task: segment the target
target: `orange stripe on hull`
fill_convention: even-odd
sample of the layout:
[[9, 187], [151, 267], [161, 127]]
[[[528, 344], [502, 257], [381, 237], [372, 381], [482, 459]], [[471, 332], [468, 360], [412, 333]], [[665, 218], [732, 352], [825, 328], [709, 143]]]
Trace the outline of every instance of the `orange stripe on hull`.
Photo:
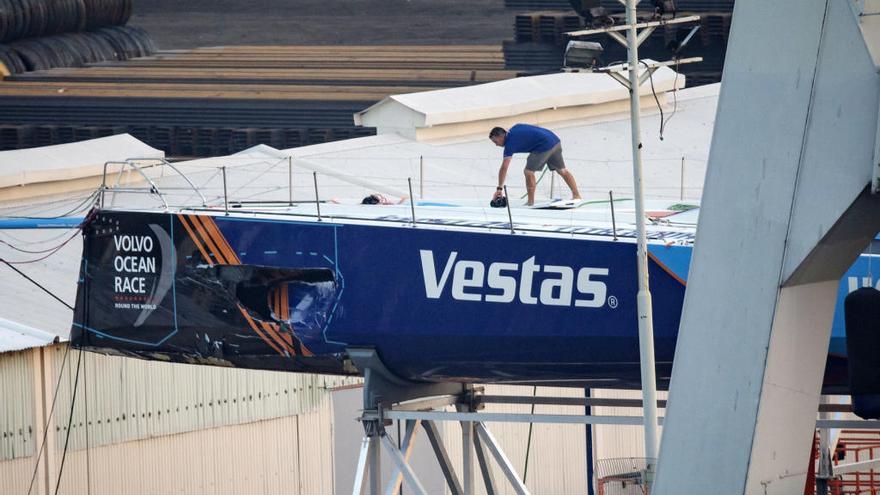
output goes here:
[[213, 240], [216, 244], [221, 253], [226, 259], [228, 264], [240, 265], [240, 260], [223, 235], [220, 231], [212, 217], [206, 217], [201, 217], [204, 227]]
[[220, 263], [225, 264], [229, 264], [225, 256], [220, 251], [213, 239], [204, 228], [201, 221], [202, 217], [197, 215], [191, 217], [195, 229], [200, 235], [205, 242], [208, 248], [218, 261]]
[[687, 285], [686, 281], [681, 278], [663, 263], [654, 255], [648, 251], [648, 257], [656, 264], [674, 279], [686, 287]]
[[277, 326], [273, 324], [266, 322], [260, 322], [265, 332], [273, 339], [284, 349], [288, 351], [292, 355], [297, 355], [296, 350], [284, 340], [277, 330]]
[[209, 265], [213, 265], [214, 263], [202, 245], [198, 237], [190, 226], [185, 215], [178, 215], [178, 218], [188, 233], [190, 237]]
[[240, 304], [238, 307], [247, 322], [257, 335], [277, 352], [284, 357], [285, 354], [272, 340], [267, 338], [259, 329], [254, 321], [247, 312]]

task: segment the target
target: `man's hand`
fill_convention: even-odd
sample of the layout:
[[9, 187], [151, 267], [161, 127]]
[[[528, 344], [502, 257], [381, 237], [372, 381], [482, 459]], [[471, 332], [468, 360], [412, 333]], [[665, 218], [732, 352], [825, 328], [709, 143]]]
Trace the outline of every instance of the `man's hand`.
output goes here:
[[501, 188], [496, 188], [496, 190], [492, 198], [494, 200], [502, 196], [503, 196], [503, 189]]

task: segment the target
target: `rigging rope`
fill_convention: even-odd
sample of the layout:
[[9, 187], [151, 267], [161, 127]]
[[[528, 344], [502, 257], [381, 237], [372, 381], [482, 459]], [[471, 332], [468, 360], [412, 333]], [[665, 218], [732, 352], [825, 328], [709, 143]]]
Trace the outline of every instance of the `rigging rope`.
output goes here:
[[24, 273], [19, 270], [9, 262], [4, 259], [0, 258], [0, 262], [4, 263], [6, 265], [20, 275], [42, 290], [47, 294], [72, 311], [74, 310], [73, 306], [67, 303], [45, 287], [34, 280]]
[[[89, 203], [89, 201], [96, 202], [98, 193], [98, 190], [94, 190], [92, 193], [79, 203], [72, 209], [64, 213], [57, 215], [45, 217], [37, 216], [0, 215], [0, 218], [9, 219], [43, 220], [59, 219], [67, 217], [79, 212], [86, 211], [94, 205]], [[40, 205], [31, 205], [35, 207]]]
[[36, 457], [34, 469], [28, 491], [28, 495], [31, 494], [39, 467], [39, 462], [46, 444], [52, 417], [54, 413], [56, 402], [60, 388], [60, 383], [63, 375], [64, 369], [71, 346], [68, 343], [65, 349], [58, 377], [55, 383], [55, 389], [48, 416], [45, 423], [43, 433], [43, 437]]
[[60, 489], [63, 473], [65, 463], [68, 450], [70, 435], [72, 428], [74, 409], [78, 387], [81, 365], [82, 355], [84, 351], [80, 350], [79, 356], [77, 360], [77, 365], [71, 400], [67, 429], [63, 451], [54, 493], [58, 495]]

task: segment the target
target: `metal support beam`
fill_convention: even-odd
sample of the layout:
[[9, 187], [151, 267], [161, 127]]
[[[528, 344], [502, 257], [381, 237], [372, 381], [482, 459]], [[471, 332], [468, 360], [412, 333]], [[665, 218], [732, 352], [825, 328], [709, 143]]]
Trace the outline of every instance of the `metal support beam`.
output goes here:
[[597, 424], [620, 425], [643, 425], [643, 418], [639, 416], [587, 416], [571, 414], [525, 414], [503, 413], [480, 413], [470, 412], [464, 413], [437, 411], [387, 411], [383, 414], [386, 418], [398, 420], [411, 419], [417, 419], [441, 421], [478, 422], [544, 423], [557, 424]]
[[516, 472], [512, 464], [506, 456], [494, 437], [482, 423], [476, 422], [474, 426], [476, 432], [480, 437], [482, 442], [489, 450], [505, 474], [515, 491], [519, 495], [528, 495], [529, 491]]
[[378, 435], [373, 435], [369, 437], [369, 477], [370, 495], [379, 495], [381, 492], [381, 458], [380, 443]]
[[657, 67], [649, 67], [638, 76], [638, 83], [639, 87], [652, 76], [655, 71], [659, 68]]
[[637, 36], [636, 41], [637, 46], [639, 46], [656, 30], [656, 26], [650, 26], [645, 28], [640, 32], [639, 32]]
[[[653, 61], [640, 61], [636, 71], [642, 73], [638, 75], [639, 83], [639, 87], [645, 82], [650, 75], [640, 71], [641, 67], [645, 67], [652, 73], [662, 67], [677, 66], [692, 63], [700, 62], [704, 59], [701, 57], [690, 57], [659, 62]], [[616, 64], [596, 69], [594, 72], [605, 73], [612, 77], [629, 90], [631, 86], [628, 76], [621, 74], [628, 71], [628, 65]]]
[[442, 472], [452, 495], [463, 495], [463, 490], [455, 472], [446, 450], [440, 437], [439, 432], [434, 422], [426, 419], [422, 423], [429, 441], [440, 466]]
[[[817, 461], [818, 465], [818, 472], [816, 476], [816, 495], [827, 495], [828, 491], [828, 482], [833, 476], [833, 472], [831, 454], [832, 449], [831, 430], [827, 428], [818, 428], [818, 434], [819, 440]], [[829, 413], [820, 413], [819, 417], [822, 419], [829, 419]], [[824, 397], [820, 399], [823, 403], [826, 398]]]
[[496, 485], [494, 477], [489, 460], [486, 454], [486, 449], [479, 435], [475, 435], [474, 441], [477, 458], [487, 495], [494, 495], [498, 492], [495, 487]]
[[460, 422], [462, 430], [462, 472], [464, 495], [472, 495], [474, 492], [474, 472], [473, 459], [474, 447], [473, 443], [474, 433], [474, 422]]
[[630, 89], [630, 81], [619, 72], [608, 72], [608, 76], [609, 75], [618, 82], [626, 88]]
[[625, 37], [619, 33], [612, 31], [607, 32], [607, 33], [609, 37], [625, 47], [627, 46], [627, 42]]
[[[840, 277], [880, 230], [880, 200], [866, 192], [875, 145], [880, 104], [880, 79], [851, 8], [852, 2], [779, 0], [771, 2], [737, 2], [735, 25], [731, 31], [705, 183], [700, 220], [700, 240], [694, 248], [677, 343], [654, 495], [718, 492], [766, 495], [803, 493], [806, 478], [805, 461], [813, 442], [815, 427], [832, 427], [816, 417]], [[785, 19], [785, 36], [779, 36], [778, 20]]]
[[[411, 456], [414, 445], [415, 439], [421, 420], [407, 420], [406, 423], [404, 438], [401, 447], [403, 454], [404, 461], [408, 463]], [[396, 466], [385, 492], [386, 495], [393, 495], [397, 494], [403, 481], [403, 473]]]
[[[655, 21], [637, 23], [632, 27], [639, 29], [651, 27], [656, 28], [662, 26], [693, 22], [700, 20], [700, 16], [687, 16], [671, 19], [663, 19]], [[585, 36], [597, 34], [630, 30], [630, 25], [620, 25], [607, 28], [590, 29], [567, 32], [566, 34], [570, 37]]]
[[833, 467], [833, 475], [836, 476], [857, 472], [871, 471], [880, 469], [880, 459], [871, 459], [865, 461], [855, 462], [847, 464], [840, 464]]
[[362, 439], [359, 451], [358, 461], [353, 486], [352, 495], [361, 495], [363, 491], [363, 488], [366, 475], [367, 466], [370, 450], [370, 438], [365, 435]]
[[410, 489], [417, 495], [428, 495], [428, 493], [422, 485], [415, 473], [409, 465], [407, 461], [394, 444], [389, 435], [386, 434], [379, 437], [382, 444], [397, 467], [402, 473], [407, 482]]

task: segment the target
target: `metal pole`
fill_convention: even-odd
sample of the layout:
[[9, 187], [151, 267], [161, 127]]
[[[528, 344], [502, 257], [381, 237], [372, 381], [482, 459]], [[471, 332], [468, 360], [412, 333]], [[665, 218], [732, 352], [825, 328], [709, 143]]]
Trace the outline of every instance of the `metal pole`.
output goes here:
[[226, 167], [222, 165], [221, 169], [222, 173], [223, 185], [224, 195], [224, 199], [225, 215], [229, 215], [228, 197], [227, 188]]
[[462, 434], [462, 445], [463, 449], [462, 458], [463, 488], [464, 495], [473, 495], [474, 491], [474, 476], [473, 461], [474, 449], [473, 440], [475, 432], [474, 429], [474, 422], [461, 422]]
[[555, 172], [554, 174], [552, 170], [551, 172], [550, 191], [550, 195], [549, 199], [552, 201], [554, 199], [555, 179]]
[[686, 157], [682, 156], [681, 161], [681, 165], [680, 188], [680, 201], [683, 201], [684, 189], [684, 184], [685, 162], [685, 158]]
[[[424, 161], [423, 156], [420, 156], [420, 179], [419, 183], [420, 193], [420, 199], [424, 199]], [[412, 198], [412, 193], [410, 190], [410, 194]]]
[[427, 495], [428, 493], [421, 483], [416, 474], [401, 453], [396, 447], [391, 439], [386, 435], [379, 436], [379, 438], [393, 462], [403, 475], [406, 480], [411, 491], [418, 495]]
[[[816, 495], [827, 495], [829, 491], [828, 482], [834, 475], [831, 457], [831, 433], [829, 428], [818, 428], [819, 443], [817, 461], [818, 459], [818, 474], [816, 477]], [[834, 416], [826, 412], [819, 412], [819, 419], [828, 419]], [[828, 403], [826, 396], [822, 396], [819, 403]]]
[[510, 206], [510, 202], [508, 194], [506, 184], [504, 187], [504, 195], [506, 199], [507, 197], [507, 210], [509, 218], [510, 230], [511, 234], [515, 234], [513, 221], [512, 220], [512, 215]]
[[382, 480], [381, 459], [381, 447], [379, 433], [375, 431], [369, 438], [369, 495], [381, 495]]
[[317, 211], [318, 219], [319, 222], [322, 221], [318, 188], [317, 178], [317, 174], [316, 170], [313, 174], [313, 179], [315, 191], [315, 199]]
[[[593, 482], [595, 467], [594, 457], [593, 426], [591, 425], [585, 425], [585, 441], [586, 457], [587, 479], [587, 495], [595, 495], [595, 490]], [[584, 397], [588, 399], [591, 398], [591, 388], [584, 388]], [[590, 416], [592, 413], [592, 409], [590, 405], [585, 405], [585, 416]]]
[[289, 186], [289, 206], [293, 206], [293, 174], [292, 163], [293, 157], [289, 155], [288, 160], [288, 164]]
[[363, 491], [364, 482], [366, 475], [371, 442], [370, 437], [365, 435], [362, 439], [355, 476], [355, 480], [353, 484], [352, 495], [362, 495]]
[[412, 182], [411, 178], [408, 178], [408, 182], [410, 199], [411, 210], [412, 222], [412, 226], [416, 228], [416, 220], [414, 206], [414, 200], [412, 190]]
[[108, 164], [110, 162], [105, 162], [103, 170], [102, 178], [102, 182], [100, 192], [100, 196], [99, 209], [103, 209], [104, 205], [106, 186], [106, 176]]
[[481, 437], [481, 440], [486, 446], [509, 481], [514, 491], [518, 495], [529, 495], [530, 493], [523, 480], [521, 480], [515, 471], [513, 466], [490, 431], [480, 422], [473, 423], [475, 433]]
[[616, 225], [615, 208], [613, 195], [613, 191], [609, 191], [610, 205], [611, 209], [612, 221], [613, 237], [615, 241], [619, 239], [618, 238], [616, 232]]
[[652, 302], [649, 288], [646, 232], [644, 216], [640, 127], [639, 75], [638, 40], [636, 12], [637, 0], [626, 0], [626, 18], [628, 26], [627, 34], [630, 93], [634, 193], [638, 239], [637, 250], [639, 288], [637, 296], [639, 331], [641, 375], [645, 432], [645, 456], [648, 460], [648, 471], [653, 472], [659, 448], [656, 395], [656, 377], [653, 335]]

